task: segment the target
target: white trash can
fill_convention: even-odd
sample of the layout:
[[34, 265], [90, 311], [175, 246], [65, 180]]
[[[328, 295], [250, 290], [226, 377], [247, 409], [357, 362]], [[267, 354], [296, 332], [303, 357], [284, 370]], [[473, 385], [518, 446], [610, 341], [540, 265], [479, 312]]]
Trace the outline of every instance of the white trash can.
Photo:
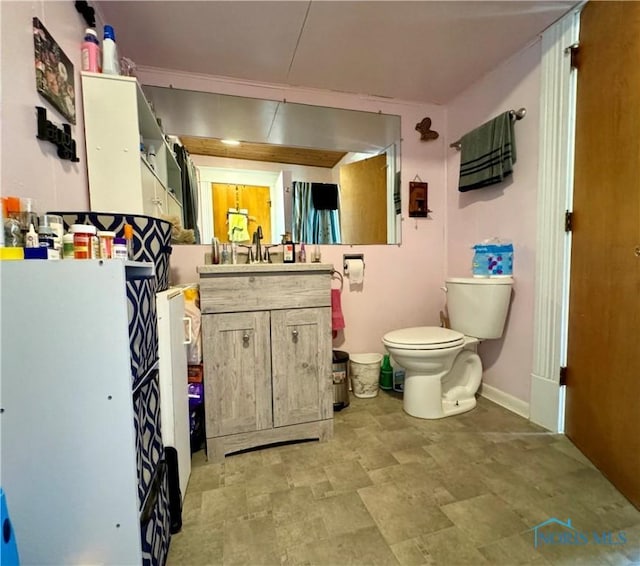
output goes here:
[[372, 398], [378, 396], [380, 369], [382, 358], [382, 354], [374, 353], [366, 353], [364, 354], [351, 354], [349, 362], [350, 364], [350, 374], [354, 396], [358, 398]]

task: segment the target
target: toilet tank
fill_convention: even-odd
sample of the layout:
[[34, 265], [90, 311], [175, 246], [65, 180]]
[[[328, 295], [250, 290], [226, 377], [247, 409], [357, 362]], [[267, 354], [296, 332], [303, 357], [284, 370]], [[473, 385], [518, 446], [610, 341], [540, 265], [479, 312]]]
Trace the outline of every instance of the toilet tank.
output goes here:
[[458, 331], [466, 335], [482, 339], [494, 339], [502, 336], [510, 302], [513, 279], [509, 278], [450, 278], [446, 280], [447, 305], [451, 329]]

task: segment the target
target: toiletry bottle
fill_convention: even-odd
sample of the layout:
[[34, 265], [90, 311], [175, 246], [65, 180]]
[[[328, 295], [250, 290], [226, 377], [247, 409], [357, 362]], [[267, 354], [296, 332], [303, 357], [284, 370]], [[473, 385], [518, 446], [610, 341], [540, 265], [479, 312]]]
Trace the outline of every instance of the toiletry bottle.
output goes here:
[[321, 261], [321, 254], [319, 246], [316, 244], [314, 249], [312, 263], [320, 263]]
[[231, 246], [231, 262], [233, 265], [237, 264], [237, 258], [238, 260], [237, 253], [237, 243], [232, 241]]
[[38, 235], [35, 230], [34, 224], [30, 223], [29, 229], [25, 237], [25, 248], [35, 248], [39, 247], [39, 240]]
[[229, 264], [230, 262], [230, 258], [228, 249], [228, 245], [225, 243], [222, 244], [221, 254], [221, 258], [220, 263], [223, 264]]
[[127, 250], [127, 258], [130, 260], [134, 260], [133, 237], [133, 226], [129, 224], [124, 224], [124, 236], [126, 240]]
[[302, 242], [301, 244], [300, 242], [299, 258], [298, 258], [300, 263], [306, 263], [306, 256], [305, 243]]
[[212, 264], [216, 265], [220, 263], [220, 259], [219, 255], [220, 251], [219, 246], [219, 242], [218, 238], [214, 237], [212, 240], [211, 259]]
[[101, 72], [100, 57], [100, 50], [98, 37], [96, 31], [91, 28], [87, 28], [84, 37], [81, 48], [81, 66], [82, 70], [97, 73]]
[[283, 263], [295, 263], [295, 245], [292, 240], [290, 231], [283, 236], [283, 242], [282, 240], [283, 248]]
[[104, 35], [102, 51], [103, 56], [102, 71], [105, 74], [120, 75], [119, 60], [115, 38], [115, 33], [112, 26], [108, 25], [104, 25]]

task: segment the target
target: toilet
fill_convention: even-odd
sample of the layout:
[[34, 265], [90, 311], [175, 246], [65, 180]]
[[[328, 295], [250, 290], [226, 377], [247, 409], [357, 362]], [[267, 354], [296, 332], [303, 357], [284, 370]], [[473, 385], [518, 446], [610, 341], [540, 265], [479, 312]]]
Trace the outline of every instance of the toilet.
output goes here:
[[422, 419], [435, 419], [462, 413], [473, 409], [476, 405], [475, 395], [480, 385], [482, 376], [482, 364], [477, 352], [477, 346], [481, 340], [501, 338], [510, 302], [513, 279], [509, 277], [499, 278], [450, 278], [446, 280], [447, 305], [451, 329], [429, 326], [398, 329], [385, 334], [382, 341], [391, 356], [406, 372], [404, 384], [403, 407], [408, 414]]

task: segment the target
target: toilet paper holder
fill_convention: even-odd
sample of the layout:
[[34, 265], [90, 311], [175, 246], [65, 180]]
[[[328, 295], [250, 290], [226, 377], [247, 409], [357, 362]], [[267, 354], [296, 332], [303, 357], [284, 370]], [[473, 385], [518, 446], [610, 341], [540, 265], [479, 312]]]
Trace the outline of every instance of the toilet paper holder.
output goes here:
[[364, 254], [343, 254], [343, 273], [345, 276], [349, 276], [348, 264], [348, 260], [361, 260], [363, 264], [363, 271], [365, 266], [364, 259]]

